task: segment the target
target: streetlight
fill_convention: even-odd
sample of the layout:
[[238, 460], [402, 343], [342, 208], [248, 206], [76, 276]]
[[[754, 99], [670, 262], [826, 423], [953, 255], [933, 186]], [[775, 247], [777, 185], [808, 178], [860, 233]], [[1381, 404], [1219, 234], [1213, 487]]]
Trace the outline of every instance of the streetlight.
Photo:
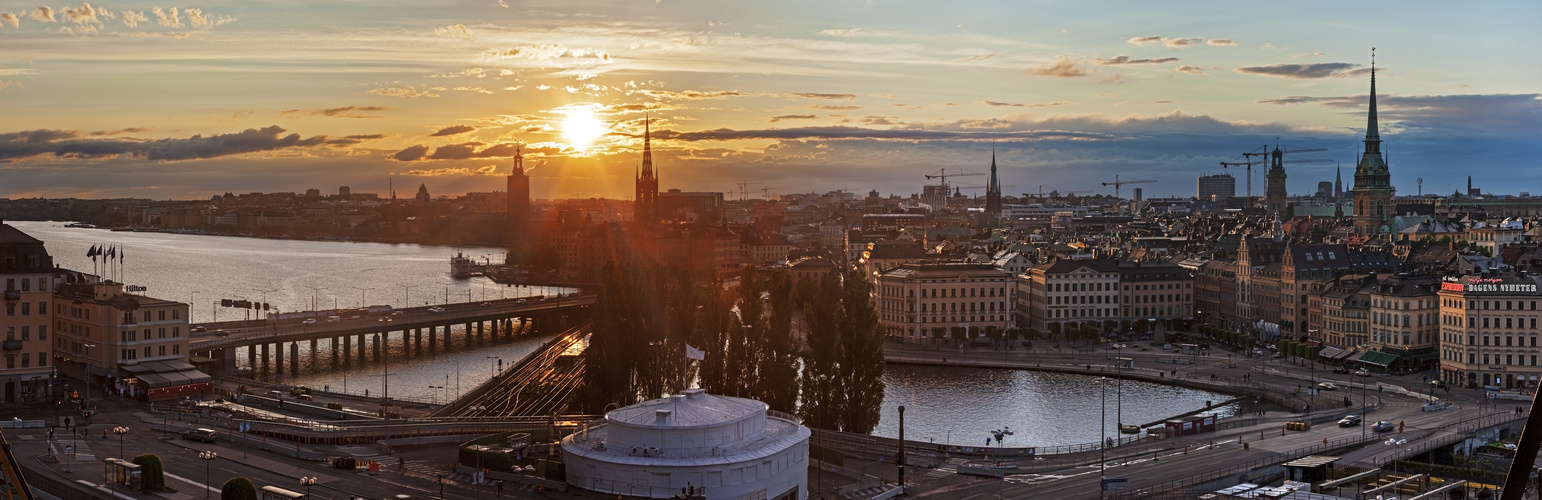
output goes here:
[[198, 457], [206, 462], [206, 477], [205, 486], [206, 498], [209, 498], [211, 489], [213, 489], [210, 483], [210, 463], [217, 457], [217, 453], [213, 451], [203, 451], [198, 454]]
[[[826, 451], [822, 446], [822, 436], [816, 434], [817, 442], [816, 447], [820, 449], [820, 462], [816, 477], [816, 490], [822, 491], [822, 471], [825, 466], [825, 462], [824, 458]], [[818, 376], [821, 387], [821, 393], [828, 398], [828, 386], [827, 382], [830, 377], [826, 374], [822, 374]], [[826, 416], [826, 402], [821, 402], [818, 406], [821, 424], [827, 425], [823, 421]]]
[[325, 287], [311, 286], [307, 286], [304, 288], [309, 288], [313, 292], [311, 304], [311, 309], [313, 312], [316, 308], [316, 295], [317, 291], [321, 290], [325, 290]]
[[[446, 390], [445, 386], [436, 386], [431, 385], [427, 386], [429, 389]], [[431, 396], [437, 405], [437, 392], [433, 392]]]
[[318, 478], [316, 477], [301, 477], [300, 480], [301, 485], [305, 486], [306, 490], [306, 498], [309, 499], [311, 498], [310, 493], [311, 486], [316, 485]]
[[367, 290], [371, 291], [375, 289], [371, 287], [350, 287], [360, 292], [360, 308], [364, 307], [365, 299], [365, 291]]
[[[487, 356], [486, 359], [497, 359], [498, 371], [501, 371], [502, 365], [501, 357], [495, 356]], [[490, 378], [496, 378], [496, 373], [498, 373], [494, 371]]]
[[1101, 393], [1100, 402], [1101, 409], [1100, 418], [1100, 498], [1103, 497], [1103, 486], [1102, 481], [1106, 479], [1106, 452], [1108, 443], [1106, 433], [1106, 377], [1099, 377], [1096, 381], [1100, 386]]
[[123, 426], [113, 427], [112, 432], [120, 436], [120, 452], [119, 456], [122, 457], [124, 453], [123, 448], [124, 435], [129, 432], [129, 428]]
[[443, 500], [444, 496], [444, 476], [441, 474], [437, 475], [437, 479], [439, 486], [439, 500]]
[[410, 289], [421, 285], [408, 285], [396, 284], [396, 286], [402, 287], [404, 291], [404, 303], [403, 307], [410, 307], [411, 302], [410, 299]]

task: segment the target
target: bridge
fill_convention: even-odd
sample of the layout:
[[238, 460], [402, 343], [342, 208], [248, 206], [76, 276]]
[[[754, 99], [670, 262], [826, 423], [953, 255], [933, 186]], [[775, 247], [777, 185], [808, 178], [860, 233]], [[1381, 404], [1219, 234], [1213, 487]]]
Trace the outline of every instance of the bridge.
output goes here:
[[548, 341], [523, 359], [457, 400], [435, 412], [433, 417], [478, 418], [509, 418], [547, 415], [566, 410], [569, 397], [581, 383], [585, 357], [582, 353], [592, 332], [592, 325], [587, 323], [567, 331]]
[[441, 331], [448, 346], [452, 325], [465, 324], [465, 335], [481, 336], [484, 332], [512, 334], [516, 331], [514, 320], [518, 318], [538, 331], [565, 328], [565, 322], [585, 320], [595, 300], [595, 294], [540, 298], [504, 299], [397, 309], [387, 314], [375, 315], [361, 312], [345, 317], [332, 317], [322, 321], [295, 319], [273, 319], [235, 324], [206, 324], [202, 330], [227, 325], [232, 327], [192, 335], [189, 352], [222, 361], [226, 369], [234, 368], [237, 350], [245, 346], [249, 364], [256, 365], [259, 350], [263, 359], [271, 359], [276, 370], [282, 370], [286, 360], [284, 346], [288, 346], [288, 358], [297, 362], [299, 358], [299, 342], [309, 341], [313, 353], [320, 339], [330, 339], [334, 355], [350, 356], [356, 338], [361, 358], [366, 355], [366, 337], [373, 341], [371, 348], [378, 359], [382, 342], [388, 342], [392, 332], [401, 332], [405, 342], [421, 345], [424, 331], [428, 333], [430, 349], [439, 341]]

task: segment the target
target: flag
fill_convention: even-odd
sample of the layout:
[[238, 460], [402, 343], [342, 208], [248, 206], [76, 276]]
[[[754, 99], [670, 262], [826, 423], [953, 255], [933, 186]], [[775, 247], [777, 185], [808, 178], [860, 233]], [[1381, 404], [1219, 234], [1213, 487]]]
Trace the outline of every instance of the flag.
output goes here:
[[115, 245], [108, 249], [107, 254], [107, 259], [110, 260], [116, 258], [116, 249]]
[[686, 355], [687, 359], [700, 360], [704, 360], [705, 352], [701, 350], [695, 348], [687, 344], [686, 347]]
[[88, 251], [86, 256], [94, 259], [99, 254], [98, 247], [94, 244]]

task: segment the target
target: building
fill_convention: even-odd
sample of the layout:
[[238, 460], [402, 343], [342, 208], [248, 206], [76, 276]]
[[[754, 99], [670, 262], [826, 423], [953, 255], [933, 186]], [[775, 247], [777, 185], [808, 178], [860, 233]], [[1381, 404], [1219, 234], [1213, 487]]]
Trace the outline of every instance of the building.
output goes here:
[[1440, 284], [1438, 295], [1440, 316], [1440, 373], [1444, 382], [1472, 387], [1482, 386], [1508, 389], [1515, 388], [1536, 389], [1542, 370], [1537, 358], [1542, 351], [1538, 346], [1538, 303], [1542, 298], [1542, 277], [1490, 274], [1449, 278]]
[[907, 343], [921, 343], [938, 339], [983, 337], [991, 329], [1004, 331], [1011, 327], [1013, 276], [989, 264], [925, 262], [903, 264], [883, 272], [878, 276], [875, 291], [881, 326], [891, 340]]
[[1373, 350], [1398, 356], [1384, 368], [1416, 368], [1435, 363], [1439, 331], [1436, 320], [1439, 313], [1437, 294], [1439, 283], [1435, 277], [1407, 277], [1395, 276], [1379, 280], [1368, 292], [1370, 303], [1368, 318], [1370, 332], [1369, 343]]
[[1228, 174], [1199, 176], [1197, 184], [1197, 196], [1200, 201], [1223, 201], [1229, 198], [1235, 197], [1236, 187], [1236, 181], [1234, 177]]
[[1205, 262], [1194, 271], [1195, 294], [1194, 307], [1196, 320], [1216, 327], [1230, 329], [1239, 328], [1242, 323], [1236, 315], [1236, 268], [1234, 263], [1220, 260], [1211, 260]]
[[566, 483], [583, 490], [632, 498], [672, 498], [686, 488], [705, 488], [700, 497], [706, 500], [746, 499], [800, 500], [808, 497], [809, 439], [812, 433], [792, 416], [771, 411], [764, 403], [754, 400], [708, 394], [700, 389], [686, 389], [680, 394], [644, 402], [608, 412], [601, 423], [565, 437], [561, 444], [566, 465]]
[[862, 218], [862, 231], [868, 232], [887, 231], [902, 231], [907, 229], [924, 227], [926, 216], [918, 214], [864, 214]]
[[1339, 279], [1322, 293], [1323, 323], [1321, 334], [1329, 346], [1341, 347], [1345, 349], [1369, 349], [1369, 289], [1373, 286], [1374, 280], [1366, 277], [1354, 276]]
[[903, 240], [881, 240], [869, 244], [856, 265], [869, 280], [871, 285], [876, 285], [876, 278], [882, 272], [905, 263], [919, 262], [927, 257], [927, 251], [919, 241]]
[[670, 189], [666, 192], [656, 194], [656, 213], [662, 220], [691, 221], [706, 224], [718, 224], [723, 221], [724, 207], [724, 194], [720, 192], [683, 192], [678, 189]]
[[50, 324], [49, 307], [56, 278], [53, 261], [42, 242], [0, 221], [0, 276], [4, 282], [4, 316], [0, 316], [0, 329], [4, 332], [3, 345], [4, 365], [0, 365], [0, 384], [3, 388], [3, 403], [10, 404], [48, 401], [55, 396], [50, 390], [53, 379], [49, 333]]
[[1317, 244], [1303, 245], [1291, 244], [1283, 251], [1279, 274], [1280, 302], [1278, 307], [1281, 332], [1297, 335], [1309, 335], [1320, 340], [1321, 338], [1313, 329], [1311, 318], [1309, 292], [1314, 288], [1326, 289], [1329, 283], [1335, 278], [1351, 271], [1352, 265], [1351, 255], [1347, 246], [1340, 244]]
[[426, 205], [431, 201], [431, 197], [426, 187], [426, 184], [420, 184], [420, 187], [415, 196], [415, 201], [420, 204]]
[[798, 284], [807, 279], [815, 283], [820, 282], [828, 274], [839, 269], [836, 265], [821, 257], [810, 257], [801, 259], [792, 263], [788, 267], [791, 280], [793, 284]]
[[530, 178], [525, 174], [521, 149], [517, 147], [511, 172], [507, 177], [507, 206], [506, 210], [510, 227], [510, 235], [509, 240], [514, 248], [528, 246], [531, 234], [529, 230], [531, 226], [530, 215]]
[[654, 169], [651, 152], [650, 123], [645, 121], [645, 139], [641, 170], [635, 181], [634, 216], [634, 222], [640, 225], [650, 225], [656, 223], [659, 219], [658, 202], [659, 190], [658, 192], [659, 182]]
[[992, 148], [992, 157], [988, 182], [987, 187], [985, 212], [988, 223], [987, 227], [998, 227], [1002, 213], [1001, 185], [998, 178], [996, 160], [994, 148]]
[[1354, 230], [1357, 235], [1373, 235], [1380, 234], [1393, 214], [1392, 197], [1395, 191], [1390, 182], [1390, 173], [1384, 155], [1381, 151], [1377, 115], [1375, 79], [1374, 63], [1372, 67], [1367, 128], [1363, 151], [1357, 164], [1352, 187]]
[[1283, 167], [1283, 153], [1278, 146], [1271, 153], [1271, 165], [1266, 174], [1266, 183], [1265, 205], [1267, 213], [1280, 214], [1284, 212], [1287, 193], [1286, 181], [1287, 175]]
[[1194, 280], [1191, 273], [1178, 264], [1162, 261], [1145, 261], [1141, 262], [1118, 262], [1118, 275], [1120, 318], [1133, 321], [1164, 322], [1170, 329], [1178, 322], [1186, 323], [1194, 318], [1193, 309]]
[[88, 390], [100, 388], [130, 396], [153, 400], [176, 398], [210, 392], [210, 378], [187, 363], [189, 339], [187, 335], [189, 305], [182, 303], [127, 293], [123, 284], [79, 273], [70, 273], [56, 288], [53, 304], [53, 346], [55, 361], [61, 372], [86, 381]]
[[1016, 278], [1017, 324], [1053, 335], [1058, 335], [1068, 330], [1068, 326], [1091, 323], [1101, 328], [1109, 321], [1116, 322], [1124, 317], [1120, 312], [1121, 296], [1119, 288], [1120, 270], [1119, 262], [1105, 259], [1058, 259], [1034, 267]]

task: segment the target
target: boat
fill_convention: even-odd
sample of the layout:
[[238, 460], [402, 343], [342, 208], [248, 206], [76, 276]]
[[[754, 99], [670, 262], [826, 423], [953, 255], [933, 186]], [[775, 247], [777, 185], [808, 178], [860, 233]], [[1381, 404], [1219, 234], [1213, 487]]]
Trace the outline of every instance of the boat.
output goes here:
[[451, 258], [451, 276], [455, 279], [469, 279], [473, 273], [474, 262], [470, 258], [465, 256], [459, 250], [456, 255]]

